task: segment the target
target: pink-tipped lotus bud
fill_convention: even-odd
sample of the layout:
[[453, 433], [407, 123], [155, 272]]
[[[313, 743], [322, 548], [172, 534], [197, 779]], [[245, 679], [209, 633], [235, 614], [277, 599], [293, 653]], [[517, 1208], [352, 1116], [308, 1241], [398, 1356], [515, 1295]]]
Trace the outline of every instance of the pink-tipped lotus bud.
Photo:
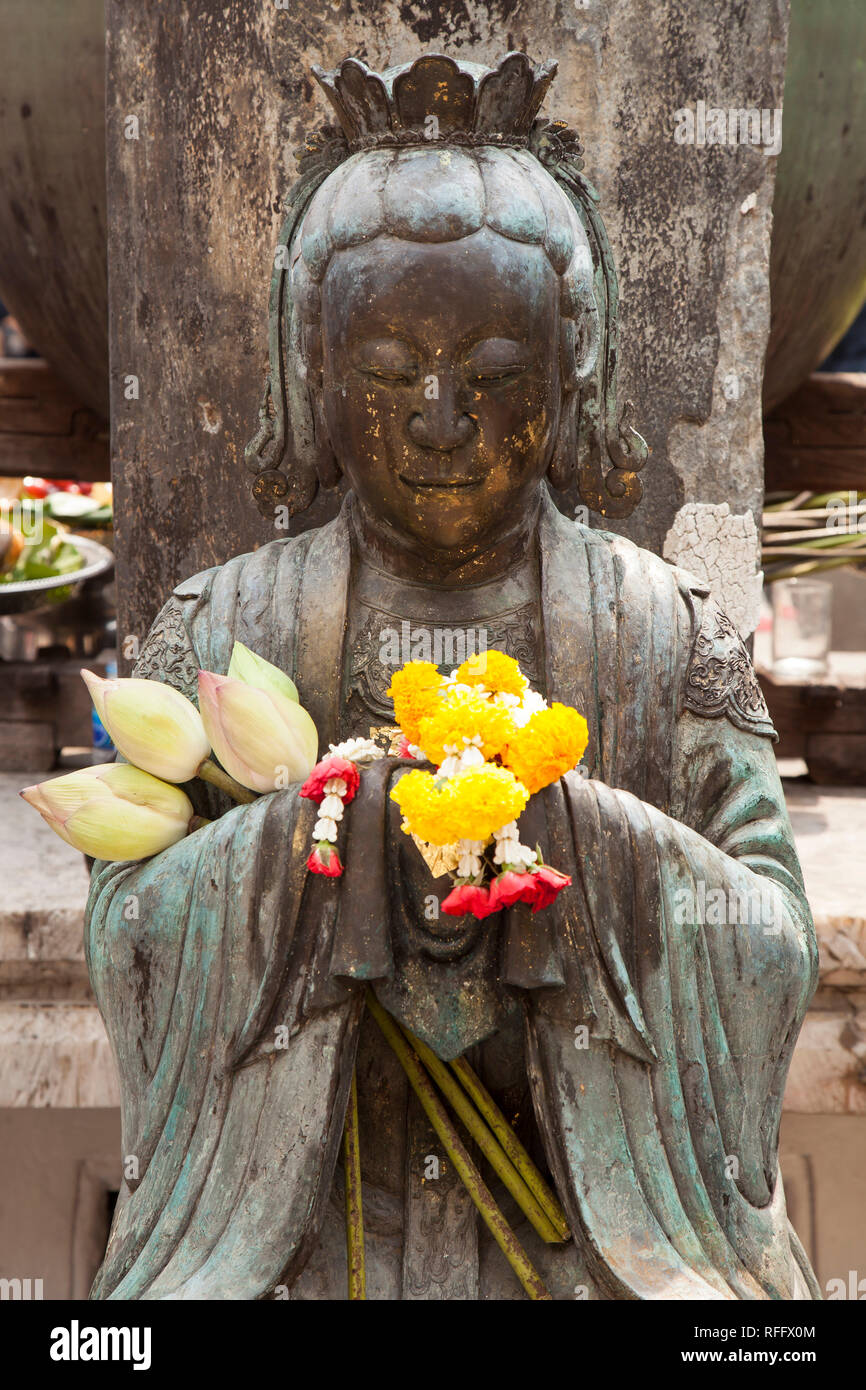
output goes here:
[[211, 751], [199, 711], [181, 692], [159, 681], [139, 679], [104, 679], [84, 669], [81, 674], [88, 687], [95, 709], [117, 749], [131, 764], [168, 782], [179, 783], [192, 779]]
[[116, 763], [87, 768], [24, 789], [20, 795], [41, 814], [49, 826], [64, 840], [82, 852], [96, 858], [112, 861], [136, 860], [157, 854], [185, 836], [189, 830], [194, 810], [185, 793], [178, 788], [128, 764]]
[[205, 730], [217, 757], [225, 770], [244, 786], [255, 792], [266, 793], [306, 779], [317, 761], [318, 735], [313, 720], [300, 704], [276, 691], [257, 688], [235, 679], [201, 671], [199, 675], [199, 703]]
[[227, 675], [231, 678], [240, 680], [250, 686], [286, 697], [295, 703], [299, 702], [298, 690], [291, 678], [276, 666], [258, 655], [242, 643], [235, 641]]

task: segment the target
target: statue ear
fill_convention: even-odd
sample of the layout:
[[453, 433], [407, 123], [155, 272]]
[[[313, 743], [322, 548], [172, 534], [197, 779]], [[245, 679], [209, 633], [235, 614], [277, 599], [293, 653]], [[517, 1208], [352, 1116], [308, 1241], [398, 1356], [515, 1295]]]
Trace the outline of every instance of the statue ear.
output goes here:
[[328, 485], [339, 473], [330, 447], [322, 413], [317, 407], [321, 399], [321, 385], [307, 380], [306, 337], [313, 346], [318, 329], [305, 333], [304, 318], [312, 323], [318, 318], [319, 290], [301, 262], [295, 239], [314, 195], [333, 169], [345, 160], [348, 153], [344, 139], [332, 140], [326, 129], [304, 146], [300, 175], [286, 199], [286, 219], [281, 229], [271, 282], [268, 321], [269, 364], [256, 433], [245, 449], [245, 465], [255, 476], [251, 490], [262, 515], [272, 519], [276, 509], [284, 506], [292, 517], [310, 507], [321, 483]]
[[330, 440], [325, 414], [322, 383], [321, 367], [312, 382], [308, 384], [310, 405], [314, 430], [314, 464], [320, 485], [325, 488], [333, 488], [338, 484], [342, 476], [342, 470]]
[[573, 325], [575, 337], [574, 350], [574, 377], [576, 390], [582, 389], [595, 373], [597, 367], [600, 344], [600, 324], [597, 304], [593, 298], [590, 311], [580, 317]]
[[331, 444], [325, 415], [323, 393], [323, 349], [321, 325], [318, 319], [313, 323], [306, 324], [302, 333], [300, 347], [302, 362], [294, 364], [303, 380], [305, 388], [306, 408], [311, 427], [308, 433], [306, 456], [313, 468], [321, 486], [327, 488], [335, 487], [343, 474]]
[[577, 416], [581, 390], [592, 377], [597, 367], [600, 334], [598, 309], [593, 295], [582, 295], [572, 286], [569, 293], [564, 291], [565, 308], [569, 316], [560, 318], [560, 366], [562, 386], [562, 401], [559, 428], [548, 473], [550, 484], [559, 491], [568, 491], [576, 479], [578, 442]]
[[552, 486], [559, 491], [566, 493], [575, 480], [577, 465], [577, 433], [576, 424], [579, 393], [564, 384], [559, 427], [552, 457], [547, 475]]
[[580, 390], [591, 378], [597, 369], [601, 335], [600, 314], [591, 279], [591, 271], [576, 257], [563, 279], [560, 296], [561, 323], [560, 336], [561, 349], [560, 354], [564, 382], [568, 390]]
[[[649, 452], [647, 443], [631, 424], [628, 403], [621, 413], [617, 404], [617, 347], [618, 285], [611, 247], [599, 210], [599, 195], [582, 173], [582, 160], [568, 156], [558, 158], [552, 175], [568, 197], [586, 233], [592, 269], [585, 263], [568, 267], [577, 273], [564, 275], [564, 292], [577, 303], [591, 283], [597, 324], [597, 342], [593, 348], [592, 309], [589, 318], [590, 338], [582, 351], [576, 340], [574, 347], [574, 380], [578, 382], [595, 352], [595, 365], [574, 395], [579, 396], [574, 427], [578, 490], [581, 503], [604, 517], [628, 517], [640, 500], [642, 491], [639, 473]], [[564, 317], [580, 323], [580, 313], [564, 306]]]
[[248, 466], [257, 474], [252, 488], [254, 498], [263, 515], [270, 518], [278, 507], [286, 507], [292, 517], [311, 506], [319, 487], [334, 487], [342, 475], [329, 441], [322, 399], [322, 369], [321, 332], [318, 324], [304, 325], [298, 315], [291, 314], [284, 325], [285, 347], [282, 359], [286, 363], [284, 389], [274, 394], [273, 374], [269, 374], [260, 415], [260, 429], [247, 449]]
[[320, 322], [316, 319], [315, 323], [305, 324], [302, 333], [300, 346], [303, 358], [303, 371], [309, 391], [321, 395], [323, 371], [323, 348]]

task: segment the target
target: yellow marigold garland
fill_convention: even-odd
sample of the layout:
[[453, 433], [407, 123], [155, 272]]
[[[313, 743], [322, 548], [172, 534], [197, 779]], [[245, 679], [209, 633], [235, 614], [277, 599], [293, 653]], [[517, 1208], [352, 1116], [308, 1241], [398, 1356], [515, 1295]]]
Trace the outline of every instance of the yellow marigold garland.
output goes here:
[[528, 681], [521, 671], [517, 662], [505, 653], [491, 649], [474, 655], [463, 662], [457, 671], [457, 682], [469, 685], [479, 684], [489, 691], [496, 693], [502, 692], [522, 697], [528, 687]]
[[465, 738], [471, 741], [476, 735], [481, 737], [480, 749], [485, 759], [492, 759], [501, 754], [515, 735], [516, 727], [508, 710], [492, 703], [482, 696], [459, 694], [452, 696], [446, 695], [436, 705], [432, 712], [420, 720], [420, 735], [417, 741], [430, 761], [439, 766], [448, 755], [447, 748], [462, 750]]
[[[416, 756], [435, 765], [435, 773], [418, 766], [403, 776], [389, 794], [403, 812], [403, 830], [414, 835], [420, 851], [434, 875], [451, 874], [453, 887], [441, 903], [443, 913], [460, 917], [470, 913], [481, 919], [523, 902], [537, 912], [549, 906], [572, 879], [541, 859], [540, 849], [522, 843], [517, 822], [531, 796], [577, 765], [589, 742], [586, 722], [576, 710], [556, 702], [549, 709], [510, 656], [493, 649], [471, 657], [445, 678], [431, 662], [412, 661], [393, 675], [389, 689], [401, 735], [400, 757]], [[342, 872], [336, 845], [330, 845], [330, 853], [319, 863], [316, 850], [307, 863], [311, 871], [336, 876]], [[352, 758], [353, 750], [366, 761], [378, 752], [368, 740], [355, 739], [330, 751]], [[327, 827], [326, 811], [335, 809], [324, 797], [321, 824]], [[328, 778], [325, 761], [317, 766], [323, 787]]]
[[432, 844], [440, 846], [452, 844], [461, 839], [486, 841], [494, 831], [520, 815], [530, 797], [527, 789], [508, 769], [491, 764], [463, 770], [437, 786], [433, 774], [419, 769], [410, 772], [400, 779], [390, 795], [402, 811], [407, 829]]
[[485, 841], [504, 824], [517, 819], [529, 800], [529, 791], [508, 769], [490, 764], [463, 770], [450, 780], [454, 797], [454, 824], [458, 831], [458, 837], [478, 841]]
[[432, 663], [423, 661], [412, 661], [393, 674], [388, 692], [394, 703], [396, 721], [410, 743], [418, 745], [420, 736], [420, 720], [434, 711], [445, 684], [444, 679]]
[[522, 729], [518, 729], [503, 755], [503, 762], [527, 788], [531, 795], [554, 782], [580, 760], [587, 746], [588, 731], [585, 719], [573, 708], [555, 702], [550, 708], [537, 711]]

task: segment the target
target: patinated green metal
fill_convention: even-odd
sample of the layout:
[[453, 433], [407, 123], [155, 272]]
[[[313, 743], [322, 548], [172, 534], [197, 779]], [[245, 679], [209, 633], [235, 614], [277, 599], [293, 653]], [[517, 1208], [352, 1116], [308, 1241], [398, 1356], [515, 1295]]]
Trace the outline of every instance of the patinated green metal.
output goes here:
[[[335, 1175], [355, 1075], [360, 1153], [367, 1299], [561, 1299], [794, 1299], [820, 1296], [787, 1214], [776, 1152], [785, 1076], [816, 977], [816, 944], [772, 748], [773, 729], [741, 637], [702, 584], [618, 536], [577, 523], [562, 510], [580, 488], [601, 512], [634, 505], [643, 446], [615, 410], [615, 276], [596, 203], [584, 183], [574, 134], [535, 119], [552, 70], [513, 54], [493, 69], [431, 57], [380, 76], [353, 62], [325, 77], [342, 123], [301, 170], [272, 297], [272, 356], [262, 417], [248, 453], [259, 501], [301, 513], [318, 488], [342, 487], [346, 498], [329, 525], [275, 541], [179, 584], [156, 621], [135, 670], [195, 695], [198, 668], [226, 673], [236, 639], [288, 673], [327, 745], [355, 735], [389, 739], [392, 632], [414, 643], [447, 641], [435, 662], [454, 667], [456, 637], [510, 652], [535, 688], [582, 711], [590, 734], [585, 762], [529, 802], [520, 833], [573, 881], [545, 911], [516, 906], [483, 921], [436, 915], [451, 880], [434, 879], [405, 833], [389, 792], [411, 764], [389, 755], [365, 770], [342, 831], [343, 876], [329, 881], [306, 872], [315, 808], [294, 785], [235, 808], [211, 785], [195, 809], [212, 822], [149, 862], [95, 866], [85, 939], [92, 983], [119, 1063], [126, 1173], [95, 1299], [343, 1299], [348, 1281], [345, 1195]], [[492, 1170], [475, 1181], [421, 1078], [407, 1079], [404, 1029], [457, 1074], [555, 1231], [570, 1238], [547, 1243]], [[512, 1148], [483, 1096], [518, 1125]], [[399, 1066], [369, 1010], [402, 1042]]]

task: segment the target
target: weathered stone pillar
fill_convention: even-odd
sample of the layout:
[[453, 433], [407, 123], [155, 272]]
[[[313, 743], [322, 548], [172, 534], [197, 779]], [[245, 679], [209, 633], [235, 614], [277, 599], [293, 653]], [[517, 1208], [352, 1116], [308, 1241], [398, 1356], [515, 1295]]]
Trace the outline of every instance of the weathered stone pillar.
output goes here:
[[292, 150], [326, 112], [308, 68], [355, 54], [378, 66], [434, 50], [487, 60], [515, 47], [559, 61], [559, 74], [544, 111], [577, 126], [586, 149], [586, 171], [599, 189], [622, 283], [621, 395], [635, 401], [635, 423], [651, 444], [641, 507], [621, 528], [639, 542], [706, 571], [744, 630], [752, 626], [757, 539], [748, 516], [759, 510], [762, 488], [761, 371], [768, 326], [767, 274], [777, 109], [781, 106], [788, 0], [748, 7], [725, 0], [588, 0], [521, 7], [512, 0], [446, 0], [428, 15], [374, 0], [336, 8], [319, 0], [220, 6], [205, 0], [108, 0], [108, 190], [113, 452], [116, 485], [121, 636], [143, 636], [163, 598], [178, 579], [274, 537], [249, 500], [242, 448], [254, 429], [266, 359], [266, 296], [282, 197], [293, 177]]

